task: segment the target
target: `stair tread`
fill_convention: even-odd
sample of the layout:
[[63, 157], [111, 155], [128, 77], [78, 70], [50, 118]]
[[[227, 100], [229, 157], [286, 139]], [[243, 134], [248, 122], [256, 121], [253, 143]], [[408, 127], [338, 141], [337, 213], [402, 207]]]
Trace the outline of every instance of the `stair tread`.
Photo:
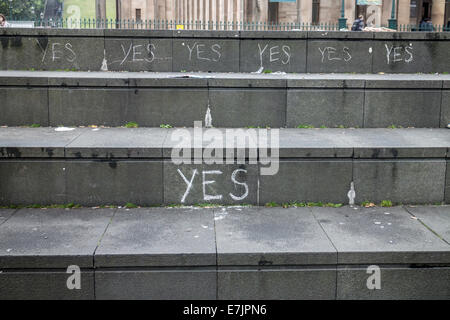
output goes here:
[[[158, 128], [39, 128], [8, 127], [0, 129], [0, 158], [56, 157], [71, 158], [98, 157], [135, 158], [170, 157], [172, 148], [178, 145], [177, 140], [172, 141], [171, 137], [174, 132], [178, 133], [182, 130], [193, 138], [193, 128], [174, 128], [170, 129]], [[317, 157], [352, 158], [444, 158], [449, 156], [450, 140], [450, 130], [444, 129], [407, 128], [403, 129], [354, 129], [323, 128], [319, 129], [279, 129], [279, 149], [281, 158], [298, 157], [312, 158]], [[248, 129], [256, 134], [261, 130], [270, 136], [274, 129]], [[225, 138], [227, 128], [216, 128]], [[204, 140], [203, 147], [207, 147], [210, 143]], [[259, 140], [257, 147], [264, 147]]]
[[[388, 208], [382, 207], [366, 208], [345, 206], [338, 208], [320, 207], [282, 208], [245, 207], [228, 207], [205, 208], [191, 207], [179, 208], [95, 209], [91, 208], [71, 209], [21, 209], [14, 212], [0, 227], [0, 256], [2, 269], [65, 268], [71, 264], [87, 267], [155, 267], [178, 266], [268, 266], [377, 264], [450, 264], [450, 238], [448, 232], [442, 232], [443, 227], [450, 231], [450, 206], [392, 207]], [[1, 210], [2, 214], [9, 210]]]

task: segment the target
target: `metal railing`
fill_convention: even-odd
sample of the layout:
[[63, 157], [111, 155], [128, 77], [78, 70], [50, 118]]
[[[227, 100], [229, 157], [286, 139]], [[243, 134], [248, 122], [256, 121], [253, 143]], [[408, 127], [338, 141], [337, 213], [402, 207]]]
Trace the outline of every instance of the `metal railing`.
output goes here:
[[[178, 21], [170, 20], [133, 20], [127, 19], [123, 20], [101, 19], [88, 19], [58, 19], [40, 20], [34, 21], [34, 27], [39, 28], [87, 29], [131, 29], [154, 30], [218, 30], [241, 31], [241, 30], [260, 31], [339, 31], [339, 23], [319, 23], [315, 24], [309, 23], [283, 23], [261, 22], [227, 21], [186, 21], [182, 20]], [[431, 26], [421, 27], [417, 25], [398, 25], [397, 31], [432, 31], [437, 32], [450, 31], [450, 26], [434, 25], [431, 29]], [[386, 31], [387, 26], [384, 25], [379, 28], [374, 28], [373, 31]], [[19, 22], [11, 21], [11, 26], [17, 25]], [[348, 31], [351, 27], [351, 24], [347, 24]]]

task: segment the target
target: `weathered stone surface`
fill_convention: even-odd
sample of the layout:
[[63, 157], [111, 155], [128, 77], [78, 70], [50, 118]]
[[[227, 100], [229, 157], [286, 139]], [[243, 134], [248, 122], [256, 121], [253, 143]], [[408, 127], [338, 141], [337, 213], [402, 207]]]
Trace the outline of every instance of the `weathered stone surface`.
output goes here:
[[219, 39], [190, 39], [173, 39], [173, 62], [172, 71], [178, 72], [183, 70], [188, 71], [200, 71], [223, 72], [239, 72], [239, 40]]
[[123, 205], [127, 203], [132, 203], [138, 205], [154, 205], [163, 203], [163, 183], [162, 176], [163, 164], [159, 161], [143, 161], [121, 160], [110, 159], [105, 161], [69, 161], [65, 163], [66, 189], [66, 201], [84, 205], [91, 206], [106, 204]]
[[373, 129], [365, 128], [367, 129], [355, 130], [350, 133], [350, 142], [354, 147], [354, 158], [445, 158], [450, 141], [450, 134], [449, 130], [421, 128], [391, 129], [383, 129], [379, 128]]
[[441, 93], [438, 91], [416, 91], [397, 90], [393, 91], [379, 90], [371, 90], [365, 92], [364, 115], [364, 127], [387, 127], [391, 125], [406, 127], [439, 127], [440, 121], [440, 115]]
[[218, 273], [218, 299], [229, 300], [270, 300], [281, 299], [286, 300], [297, 299], [335, 299], [336, 281], [336, 268], [303, 268], [258, 268], [260, 269], [240, 268], [219, 268]]
[[447, 160], [446, 178], [445, 181], [445, 197], [444, 201], [449, 204], [450, 204], [450, 161]]
[[287, 113], [286, 115], [288, 127], [296, 127], [300, 125], [311, 125], [317, 127], [323, 126], [330, 127], [336, 127], [340, 126], [351, 127], [363, 127], [363, 117], [364, 91], [360, 90], [347, 90], [325, 89], [323, 90], [288, 90], [287, 97]]
[[352, 142], [352, 134], [345, 129], [322, 129], [318, 130], [310, 129], [289, 129], [280, 130], [279, 135], [279, 154], [280, 158], [352, 158], [354, 145]]
[[127, 112], [128, 118], [142, 126], [158, 127], [162, 124], [168, 124], [174, 126], [181, 127], [185, 126], [190, 127], [194, 127], [194, 121], [200, 121], [204, 120], [208, 104], [208, 93], [207, 89], [182, 89], [176, 90], [168, 88], [154, 89], [143, 89], [139, 88], [131, 91], [129, 95]]
[[255, 72], [262, 68], [266, 71], [275, 72], [279, 71], [284, 72], [298, 72], [302, 73], [306, 72], [306, 40], [270, 40], [262, 39], [252, 40], [241, 40], [240, 45], [240, 72]]
[[140, 38], [128, 38], [124, 39], [118, 38], [106, 38], [105, 41], [106, 63], [109, 71], [159, 71], [168, 72], [172, 71], [172, 43], [171, 39], [158, 39], [148, 38], [144, 39]]
[[65, 270], [71, 265], [76, 265], [80, 267], [93, 267], [93, 255], [99, 241], [116, 209], [100, 209], [96, 210], [82, 209], [67, 210], [63, 209], [48, 209], [44, 210], [28, 209], [21, 209], [0, 227], [0, 236], [2, 240], [0, 244], [0, 260], [2, 269], [42, 269], [61, 268]]
[[318, 160], [316, 161], [307, 160], [303, 161], [283, 161], [279, 162], [279, 170], [277, 174], [273, 175], [261, 175], [260, 180], [260, 205], [271, 202], [282, 203], [293, 201], [304, 202], [318, 202], [347, 203], [347, 193], [350, 188], [351, 177], [352, 173], [352, 162], [343, 160]]
[[326, 41], [308, 40], [308, 59], [307, 72], [313, 73], [316, 72], [347, 72], [368, 73], [372, 73], [372, 49], [373, 43], [370, 41], [348, 41], [324, 40]]
[[440, 127], [445, 128], [447, 128], [450, 123], [450, 91], [442, 91], [442, 99], [441, 108], [440, 123]]
[[64, 147], [79, 136], [84, 130], [78, 128], [71, 131], [65, 131], [59, 132], [55, 131], [55, 128], [0, 128], [0, 158], [27, 158], [32, 157], [47, 158], [61, 158], [65, 156]]
[[128, 112], [128, 89], [106, 89], [58, 88], [53, 88], [49, 90], [49, 107], [50, 125], [53, 126], [63, 125], [67, 126], [94, 125], [119, 126], [124, 125], [130, 121], [136, 121], [136, 119], [132, 119]]
[[450, 206], [407, 206], [406, 210], [416, 217], [429, 228], [432, 230], [449, 243], [450, 243]]
[[370, 201], [379, 203], [383, 200], [390, 200], [395, 203], [422, 204], [442, 202], [444, 198], [445, 178], [445, 160], [386, 160], [382, 161], [358, 160], [353, 162], [353, 180], [355, 184], [356, 194], [356, 202]]
[[71, 274], [66, 273], [66, 270], [56, 271], [29, 271], [1, 270], [0, 275], [0, 299], [5, 300], [92, 300], [95, 298], [94, 291], [94, 271], [83, 270], [80, 274], [81, 289], [77, 289], [69, 290], [67, 286], [67, 281]]
[[[163, 143], [168, 132], [168, 129], [154, 128], [97, 128], [93, 129], [87, 129], [72, 142], [66, 144], [66, 157], [85, 158], [144, 158], [158, 158], [162, 157], [162, 151]], [[2, 141], [1, 136], [1, 129], [0, 132], [0, 146]]]
[[338, 253], [338, 264], [368, 264], [372, 265], [387, 264], [425, 264], [448, 263], [450, 256], [450, 246], [439, 238], [417, 220], [411, 218], [410, 214], [401, 207], [377, 208], [346, 207], [336, 208], [320, 208], [316, 207], [311, 209], [336, 249]]
[[450, 297], [450, 268], [406, 268], [400, 267], [380, 267], [381, 285], [381, 289], [368, 289], [367, 284], [368, 278], [373, 274], [367, 272], [367, 268], [347, 268], [343, 267], [338, 269], [337, 274], [337, 299], [393, 300], [414, 299], [426, 300], [424, 299], [448, 300]]
[[187, 209], [175, 208], [171, 209], [161, 208], [153, 208], [149, 209], [119, 209], [110, 224], [94, 257], [96, 267], [171, 267], [216, 266], [216, 256], [214, 222], [212, 209], [205, 209], [193, 208]]
[[337, 257], [336, 251], [315, 219], [308, 208], [293, 208], [289, 209], [277, 208], [247, 208], [219, 208], [215, 210], [215, 223], [217, 254], [217, 262], [219, 266], [238, 266], [251, 265], [261, 267], [265, 266], [296, 265], [336, 265]]
[[408, 73], [414, 73], [421, 72], [426, 73], [433, 72], [437, 72], [441, 73], [449, 71], [450, 59], [449, 54], [445, 54], [450, 50], [450, 41], [403, 41], [399, 40], [395, 41], [390, 41], [375, 41], [372, 43], [373, 49], [373, 72]]
[[[254, 164], [185, 164], [177, 165], [171, 162], [166, 161], [164, 164], [164, 204], [185, 204], [208, 203], [231, 204], [257, 204], [258, 182], [258, 165]], [[190, 183], [192, 179], [192, 184], [189, 188]]]
[[0, 209], [0, 225], [2, 224], [12, 216], [16, 211], [16, 209]]
[[187, 269], [173, 270], [169, 269], [153, 270], [128, 270], [112, 271], [97, 271], [95, 277], [95, 286], [96, 298], [101, 300], [110, 299], [167, 300], [212, 300], [216, 299], [217, 277], [215, 268], [201, 268], [192, 270]]
[[286, 94], [285, 90], [272, 89], [228, 90], [213, 89], [209, 91], [210, 106], [213, 125], [217, 127], [242, 127], [255, 126], [265, 127], [267, 126], [276, 128], [285, 126], [286, 120]]
[[37, 124], [44, 126], [49, 126], [48, 111], [48, 95], [47, 88], [4, 88], [0, 88], [0, 99], [2, 102], [2, 111], [0, 115], [0, 124], [2, 125], [15, 126]]
[[66, 188], [65, 181], [65, 163], [62, 161], [29, 161], [25, 160], [19, 161], [8, 161], [0, 161], [0, 175], [3, 179], [0, 179], [0, 202], [2, 205], [19, 204], [45, 204], [66, 203], [66, 197], [65, 192]]

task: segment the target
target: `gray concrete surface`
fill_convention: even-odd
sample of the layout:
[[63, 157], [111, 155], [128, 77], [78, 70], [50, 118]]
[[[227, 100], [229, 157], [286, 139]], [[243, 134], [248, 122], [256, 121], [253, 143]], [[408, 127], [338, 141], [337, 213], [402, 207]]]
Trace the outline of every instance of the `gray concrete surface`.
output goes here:
[[[25, 128], [0, 128], [0, 171], [2, 175], [0, 182], [0, 199], [2, 205], [21, 204], [47, 204], [72, 202], [91, 206], [113, 204], [121, 205], [130, 202], [141, 205], [170, 204], [192, 204], [208, 202], [223, 204], [264, 204], [270, 202], [282, 203], [292, 201], [348, 203], [347, 193], [353, 180], [356, 193], [356, 203], [367, 201], [379, 203], [384, 200], [407, 204], [432, 204], [448, 200], [448, 156], [450, 131], [446, 129], [281, 129], [278, 144], [234, 144], [233, 149], [226, 147], [226, 137], [223, 145], [217, 145], [220, 158], [206, 152], [211, 143], [204, 140], [200, 150], [190, 143], [179, 145], [178, 139], [172, 140], [181, 129], [145, 128]], [[183, 162], [181, 157], [186, 151], [191, 157], [199, 150], [204, 157], [200, 164]], [[265, 155], [263, 147], [279, 148], [279, 159], [270, 159]], [[272, 168], [280, 167], [274, 175], [262, 175], [261, 170], [269, 159]], [[232, 164], [224, 164], [227, 155], [232, 149], [235, 159]], [[178, 158], [171, 159], [174, 146], [188, 148], [175, 154]], [[193, 139], [194, 130], [190, 128], [182, 131]], [[225, 129], [214, 129], [217, 134], [225, 134]], [[270, 136], [273, 129], [260, 129]], [[259, 158], [254, 157], [259, 151]]]
[[337, 250], [338, 254], [338, 264], [373, 264], [377, 265], [386, 264], [447, 264], [450, 260], [450, 246], [434, 234], [418, 221], [411, 216], [404, 208], [400, 207], [355, 208], [344, 207], [340, 208], [311, 208], [312, 212]]
[[[192, 207], [175, 208], [103, 209], [20, 209], [0, 226], [0, 298], [5, 299], [444, 299], [450, 298], [449, 265], [450, 245], [439, 237], [450, 222], [448, 206], [369, 208], [354, 207], [328, 208], [309, 207], [289, 209], [233, 206], [208, 209]], [[65, 284], [70, 275], [65, 269], [71, 264], [81, 266], [81, 290], [69, 290]], [[369, 278], [368, 266], [380, 267], [381, 288], [374, 290], [366, 286]]]
[[367, 32], [357, 34], [349, 32], [312, 31], [308, 32], [286, 31], [259, 32], [255, 31], [194, 31], [102, 30], [88, 30], [78, 34], [64, 30], [55, 30], [41, 29], [33, 31], [20, 29], [9, 28], [1, 31], [0, 68], [4, 70], [62, 70], [66, 69], [99, 71], [104, 63], [108, 66], [108, 70], [121, 71], [173, 71], [252, 72], [258, 70], [261, 66], [267, 70], [291, 72], [352, 72], [367, 73], [388, 72], [392, 73], [399, 72], [415, 73], [420, 72], [448, 72], [450, 39], [443, 33], [411, 33], [397, 32], [387, 36], [384, 32], [375, 33]]
[[6, 103], [4, 112], [0, 117], [0, 125], [16, 126], [38, 124], [42, 126], [73, 125], [90, 125], [121, 126], [131, 121], [145, 127], [158, 127], [162, 124], [191, 127], [194, 121], [203, 121], [209, 105], [211, 111], [212, 123], [215, 127], [296, 127], [300, 125], [335, 127], [387, 127], [392, 125], [406, 127], [446, 127], [448, 115], [447, 98], [448, 88], [444, 85], [450, 76], [446, 75], [411, 75], [331, 74], [281, 74], [195, 73], [182, 72], [172, 73], [148, 72], [63, 72], [0, 71], [1, 96]]

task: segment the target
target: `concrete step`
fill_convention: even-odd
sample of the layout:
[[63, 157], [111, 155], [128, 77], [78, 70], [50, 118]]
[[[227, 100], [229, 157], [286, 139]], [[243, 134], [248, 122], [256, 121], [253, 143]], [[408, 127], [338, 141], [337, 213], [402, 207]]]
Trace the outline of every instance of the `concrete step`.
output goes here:
[[268, 299], [450, 299], [450, 206], [416, 206], [363, 208], [359, 206], [334, 208], [305, 207], [301, 208], [273, 208], [232, 206], [212, 208], [187, 207], [183, 208], [28, 209], [0, 210], [0, 299]]
[[194, 121], [204, 121], [209, 106], [213, 127], [292, 127], [305, 126], [386, 128], [390, 126], [415, 127], [446, 127], [450, 122], [450, 75], [417, 75], [395, 74], [391, 75], [351, 74], [296, 74], [184, 73], [38, 72], [0, 71], [0, 98], [3, 102], [0, 117], [0, 125], [17, 126], [37, 124], [43, 126], [85, 126], [90, 125], [123, 126], [129, 122], [135, 122], [142, 127], [159, 127], [163, 125], [194, 127]]
[[102, 70], [119, 71], [162, 71], [166, 72], [195, 71], [226, 72], [254, 72], [261, 68], [265, 70], [301, 73], [314, 72], [370, 73], [387, 72], [391, 73], [448, 72], [450, 63], [450, 35], [446, 32], [389, 32], [297, 31], [203, 31], [181, 30], [138, 30], [92, 29], [64, 30], [52, 28], [20, 29], [7, 28], [0, 30], [0, 70], [57, 70], [98, 71]]
[[384, 200], [406, 204], [421, 204], [450, 203], [450, 129], [249, 129], [245, 130], [190, 128], [171, 129], [155, 128], [12, 128], [0, 128], [0, 205], [62, 204], [74, 203], [88, 206], [132, 203], [142, 205], [215, 203], [220, 204], [255, 204], [298, 202], [349, 203], [353, 197], [356, 204], [368, 201], [379, 203]]

